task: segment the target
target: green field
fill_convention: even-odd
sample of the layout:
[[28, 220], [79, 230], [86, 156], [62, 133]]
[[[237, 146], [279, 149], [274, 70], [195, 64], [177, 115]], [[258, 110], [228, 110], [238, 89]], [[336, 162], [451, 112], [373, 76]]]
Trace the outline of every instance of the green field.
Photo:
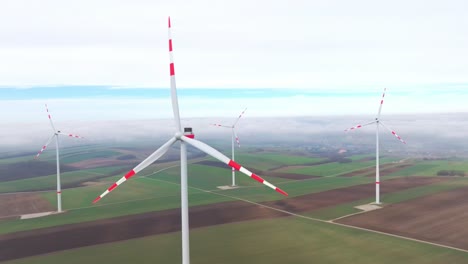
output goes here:
[[[298, 263], [357, 263], [361, 264], [372, 263], [410, 263], [414, 264], [439, 263], [468, 263], [468, 257], [466, 253], [407, 240], [310, 220], [296, 217], [290, 217], [272, 220], [253, 221], [195, 229], [190, 231], [191, 263]], [[157, 236], [152, 236], [113, 243], [81, 248], [7, 262], [8, 264], [49, 263], [71, 263], [181, 263], [180, 233], [176, 232]]]
[[[221, 168], [197, 164], [190, 164], [188, 167], [189, 178], [188, 179], [189, 185], [197, 188], [208, 189], [216, 189], [217, 186], [230, 185], [232, 182], [232, 170], [226, 166], [226, 168]], [[179, 183], [180, 181], [180, 167], [176, 167], [160, 173], [148, 175], [149, 178], [159, 179]], [[239, 172], [236, 172], [236, 184], [240, 186], [258, 186], [258, 182], [254, 181], [248, 176]], [[270, 177], [266, 180], [274, 184], [285, 181], [285, 179]]]
[[436, 160], [432, 161], [419, 161], [416, 165], [406, 168], [394, 173], [389, 175], [413, 176], [436, 176], [438, 171], [445, 170], [459, 170], [464, 171], [468, 176], [468, 162], [462, 161], [437, 160]]
[[109, 158], [120, 155], [121, 153], [116, 151], [110, 150], [107, 150], [103, 151], [88, 151], [77, 153], [67, 154], [61, 155], [60, 160], [62, 162], [67, 163], [71, 163], [78, 162], [95, 158]]
[[310, 157], [302, 156], [295, 156], [276, 153], [262, 153], [258, 154], [254, 153], [240, 153], [236, 155], [235, 160], [239, 163], [246, 167], [250, 168], [254, 168], [258, 170], [267, 170], [275, 168], [286, 165], [292, 165], [305, 164], [319, 162], [325, 160], [325, 158]]
[[[298, 217], [288, 217], [270, 220], [260, 220], [195, 229], [191, 231], [192, 263], [313, 263], [441, 263], [468, 263], [468, 254], [443, 248]], [[62, 190], [63, 207], [66, 213], [28, 220], [0, 220], [0, 234], [89, 221], [162, 210], [180, 208], [180, 168], [177, 161], [160, 164], [154, 164], [145, 169], [93, 206], [92, 201], [115, 181], [121, 178], [124, 173], [113, 173], [129, 166], [106, 167], [62, 173], [62, 184], [73, 184], [93, 180], [90, 186]], [[342, 174], [376, 165], [374, 160], [362, 160], [373, 155], [367, 154], [351, 156], [351, 163], [330, 163], [310, 165], [326, 158], [301, 156], [271, 152], [258, 153], [240, 153], [236, 159], [243, 166], [260, 170], [273, 170], [279, 168], [284, 172], [323, 176], [319, 178], [297, 180], [262, 176], [268, 181], [288, 192], [291, 197], [373, 182], [374, 178], [361, 176], [349, 177], [336, 177]], [[179, 232], [69, 250], [4, 263], [60, 263], [95, 263], [99, 262], [128, 263], [180, 263], [180, 233]], [[231, 171], [229, 167], [221, 168], [198, 164], [188, 164], [189, 206], [211, 204], [242, 199], [257, 202], [288, 199], [237, 171], [236, 181], [240, 188], [226, 191], [219, 190], [217, 186], [231, 184]], [[468, 178], [458, 177], [448, 181], [382, 195], [385, 204], [397, 203], [447, 190], [468, 186]], [[435, 176], [440, 169], [468, 170], [468, 163], [461, 161], [436, 161], [414, 161], [414, 165], [384, 177], [382, 181], [397, 177], [413, 175], [418, 176]], [[44, 188], [55, 189], [56, 180], [55, 175], [5, 182], [0, 185], [0, 193]], [[304, 212], [304, 216], [328, 220], [356, 212], [354, 206], [372, 202], [374, 197], [310, 212]], [[73, 162], [117, 155], [121, 152], [100, 148], [80, 147], [74, 151], [68, 150], [64, 155], [64, 161]], [[57, 193], [51, 191], [40, 194], [55, 207]], [[381, 164], [389, 163], [401, 159], [396, 157], [382, 157]], [[10, 158], [7, 162], [16, 162], [19, 158]], [[51, 160], [56, 153], [49, 153]]]
[[[24, 191], [39, 190], [56, 189], [57, 181], [56, 174], [32, 178], [13, 181], [2, 182], [0, 185], [0, 193], [15, 192]], [[76, 184], [90, 180], [94, 178], [109, 175], [128, 166], [114, 166], [112, 167], [105, 167], [90, 169], [86, 169], [75, 171], [61, 173], [61, 182], [62, 186], [69, 184]]]
[[[468, 186], [468, 178], [458, 178], [450, 181], [427, 185], [408, 189], [396, 192], [384, 194], [381, 194], [381, 199], [384, 205], [389, 204], [393, 204], [406, 201], [420, 197], [426, 196], [445, 191], [451, 190]], [[366, 199], [356, 201], [349, 203], [341, 204], [337, 206], [311, 212], [312, 213], [305, 213], [304, 215], [324, 220], [330, 220], [361, 211], [353, 207], [356, 206], [370, 203], [375, 201], [374, 196]]]
[[[23, 230], [28, 230], [41, 227], [86, 221], [173, 208], [178, 208], [180, 204], [179, 184], [180, 180], [179, 173], [180, 167], [176, 166], [157, 173], [163, 165], [152, 165], [107, 196], [96, 205], [91, 204], [92, 200], [100, 194], [115, 181], [121, 178], [123, 174], [117, 174], [113, 176], [100, 179], [96, 185], [63, 190], [63, 205], [65, 210], [69, 210], [66, 214], [25, 221], [20, 224], [16, 221], [0, 221], [0, 233], [8, 233]], [[231, 184], [231, 171], [227, 168], [220, 168], [197, 164], [189, 164], [190, 204], [207, 204], [236, 199], [217, 195], [218, 194], [258, 202], [285, 199], [280, 195], [237, 171], [237, 181], [241, 188], [223, 191], [216, 188], [216, 186]], [[327, 177], [304, 180], [290, 180], [279, 178], [269, 177], [267, 180], [288, 192], [291, 197], [356, 185], [373, 182], [373, 178], [365, 177]], [[92, 177], [92, 173], [107, 173], [111, 171], [111, 167], [68, 173], [63, 176], [62, 182], [71, 181], [79, 176], [81, 180], [87, 177]], [[55, 175], [43, 177], [49, 181], [38, 178], [16, 181], [25, 189], [42, 184], [55, 187]], [[342, 166], [341, 171], [348, 169], [353, 170], [367, 165], [371, 161], [338, 164], [333, 165]], [[56, 201], [56, 193], [52, 191], [41, 194], [55, 207]], [[325, 168], [331, 163], [311, 166], [311, 170], [317, 167]], [[352, 211], [352, 207], [343, 205], [345, 212]], [[8, 189], [8, 185], [1, 185], [0, 189]], [[206, 193], [202, 190], [211, 190], [213, 193]], [[337, 215], [342, 210], [337, 210]], [[385, 177], [389, 179], [394, 177]]]
[[[292, 167], [282, 171], [286, 172], [319, 176], [334, 176], [346, 173], [365, 168], [370, 167], [375, 167], [375, 160], [366, 161], [343, 163], [335, 162], [318, 165], [314, 166], [298, 167]], [[400, 159], [397, 158], [390, 157], [386, 158], [379, 159], [381, 164], [389, 163]]]

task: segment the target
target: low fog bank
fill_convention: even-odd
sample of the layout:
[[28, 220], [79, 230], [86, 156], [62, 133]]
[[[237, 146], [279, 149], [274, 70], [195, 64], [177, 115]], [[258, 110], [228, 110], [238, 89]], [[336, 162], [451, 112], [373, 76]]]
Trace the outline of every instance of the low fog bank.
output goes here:
[[[242, 146], [255, 147], [263, 146], [280, 147], [297, 147], [311, 150], [318, 149], [336, 150], [343, 149], [352, 152], [374, 151], [375, 147], [375, 125], [369, 125], [350, 132], [343, 132], [346, 128], [370, 122], [374, 118], [367, 116], [331, 116], [329, 117], [304, 117], [254, 118], [244, 117], [238, 122], [236, 130]], [[392, 129], [408, 143], [402, 145], [386, 128], [380, 127], [381, 148], [383, 152], [391, 152], [410, 155], [441, 156], [464, 156], [468, 154], [468, 143], [465, 135], [468, 130], [468, 113], [456, 114], [396, 115], [383, 117], [382, 120], [386, 126]], [[61, 137], [61, 145], [66, 147], [87, 144], [144, 145], [148, 148], [148, 141], [156, 148], [169, 139], [174, 133], [175, 128], [173, 119], [150, 120], [74, 122], [63, 122], [55, 124], [57, 128], [66, 133], [72, 133], [85, 137], [81, 139]], [[0, 153], [28, 152], [36, 153], [53, 133], [48, 123], [8, 123], [0, 132]], [[191, 118], [182, 120], [182, 126], [187, 127], [192, 127], [197, 138], [214, 146], [223, 147], [230, 147], [231, 129], [213, 126], [214, 123], [226, 125], [232, 125], [236, 119], [228, 118]]]

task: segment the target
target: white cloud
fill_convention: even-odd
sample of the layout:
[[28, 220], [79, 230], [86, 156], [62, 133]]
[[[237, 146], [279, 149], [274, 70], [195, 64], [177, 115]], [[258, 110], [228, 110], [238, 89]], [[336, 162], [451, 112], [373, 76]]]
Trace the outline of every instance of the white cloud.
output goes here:
[[83, 1], [76, 2], [53, 0], [5, 0], [0, 9], [0, 61], [1, 85], [90, 84], [167, 87], [168, 69], [166, 15], [172, 15], [177, 79], [179, 87], [234, 87], [264, 87], [299, 88], [352, 87], [361, 85], [390, 86], [455, 82], [467, 83], [468, 47], [468, 17], [464, 14], [468, 7], [467, 1], [398, 1], [387, 2], [364, 0], [348, 2], [343, 0], [325, 1], [224, 1], [204, 0], [192, 2], [182, 1], [117, 0]]

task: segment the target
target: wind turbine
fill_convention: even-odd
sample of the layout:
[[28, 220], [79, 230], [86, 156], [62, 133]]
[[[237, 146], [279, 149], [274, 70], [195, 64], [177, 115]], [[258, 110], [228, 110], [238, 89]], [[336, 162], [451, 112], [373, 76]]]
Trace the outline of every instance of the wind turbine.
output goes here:
[[36, 160], [52, 141], [55, 137], [56, 147], [56, 152], [57, 174], [57, 210], [59, 213], [62, 212], [61, 192], [60, 171], [59, 150], [59, 135], [62, 135], [75, 138], [83, 138], [77, 135], [64, 133], [59, 130], [56, 130], [56, 129], [52, 121], [52, 119], [48, 109], [47, 104], [45, 106], [51, 126], [54, 132], [43, 146], [36, 156], [35, 157]]
[[93, 203], [97, 202], [118, 186], [154, 162], [167, 152], [176, 141], [180, 141], [181, 173], [181, 194], [182, 250], [182, 264], [190, 264], [189, 251], [189, 228], [187, 172], [187, 158], [186, 143], [196, 148], [217, 159], [231, 167], [245, 174], [255, 180], [265, 185], [286, 196], [288, 195], [286, 192], [266, 181], [264, 179], [248, 170], [210, 146], [200, 141], [194, 139], [194, 134], [192, 134], [191, 128], [184, 128], [184, 133], [182, 133], [177, 96], [175, 76], [175, 71], [172, 50], [173, 52], [171, 33], [171, 22], [169, 16], [168, 21], [170, 69], [171, 97], [175, 124], [176, 128], [175, 135], [143, 161], [125, 175], [119, 180], [113, 184], [103, 193], [94, 200]]
[[[231, 132], [232, 142], [232, 159], [234, 162], [235, 158], [235, 152], [234, 141], [236, 141], [239, 148], [240, 146], [240, 144], [239, 139], [235, 130], [236, 125], [245, 112], [247, 108], [245, 108], [233, 124], [234, 125], [228, 126], [220, 124], [212, 124], [215, 126], [227, 128], [230, 128], [232, 133]], [[232, 185], [233, 187], [236, 186], [235, 181], [235, 170], [236, 169], [232, 168]]]
[[376, 124], [376, 180], [375, 184], [376, 188], [376, 199], [375, 204], [380, 204], [380, 180], [379, 157], [379, 126], [381, 125], [386, 129], [392, 133], [399, 141], [405, 144], [407, 143], [398, 135], [397, 135], [395, 131], [387, 127], [380, 119], [381, 112], [386, 90], [386, 88], [384, 88], [381, 101], [380, 100], [380, 105], [378, 111], [377, 116], [374, 121], [361, 125], [360, 124], [345, 130], [346, 132], [348, 131], [357, 129], [367, 125]]

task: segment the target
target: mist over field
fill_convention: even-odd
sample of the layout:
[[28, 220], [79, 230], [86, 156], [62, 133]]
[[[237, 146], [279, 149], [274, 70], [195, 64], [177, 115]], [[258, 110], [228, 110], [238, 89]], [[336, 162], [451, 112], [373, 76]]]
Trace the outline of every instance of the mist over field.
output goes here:
[[[324, 116], [322, 117], [243, 117], [239, 122], [236, 129], [242, 147], [256, 147], [260, 146], [283, 147], [300, 147], [312, 150], [328, 150], [332, 151], [342, 149], [349, 151], [363, 151], [372, 152], [375, 148], [375, 124], [345, 133], [345, 129], [358, 124], [364, 124], [373, 120], [373, 116]], [[450, 114], [391, 115], [381, 118], [385, 125], [394, 130], [408, 143], [402, 144], [387, 130], [381, 126], [380, 131], [381, 147], [382, 151], [411, 155], [455, 156], [468, 154], [468, 144], [464, 139], [465, 133], [468, 129], [468, 113]], [[77, 134], [86, 139], [77, 139], [61, 137], [61, 143], [64, 147], [88, 144], [143, 145], [158, 147], [172, 136], [174, 132], [174, 124], [172, 119], [143, 119], [145, 120], [109, 121], [80, 121], [56, 123], [56, 127], [63, 132]], [[5, 154], [9, 152], [37, 152], [52, 133], [50, 126], [47, 121], [38, 123], [10, 123], [0, 131], [0, 141], [1, 153]], [[182, 118], [182, 126], [187, 127], [192, 127], [197, 138], [209, 143], [226, 148], [230, 146], [231, 132], [230, 128], [214, 127], [214, 123], [229, 125], [233, 123], [235, 118]]]

